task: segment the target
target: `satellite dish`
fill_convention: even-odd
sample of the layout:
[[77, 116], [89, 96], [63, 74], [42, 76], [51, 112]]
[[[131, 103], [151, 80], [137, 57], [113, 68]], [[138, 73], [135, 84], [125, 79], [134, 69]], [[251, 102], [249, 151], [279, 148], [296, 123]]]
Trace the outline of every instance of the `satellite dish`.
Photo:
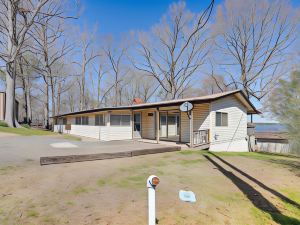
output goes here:
[[180, 110], [183, 112], [187, 112], [192, 110], [193, 108], [193, 104], [189, 102], [185, 102], [180, 106]]

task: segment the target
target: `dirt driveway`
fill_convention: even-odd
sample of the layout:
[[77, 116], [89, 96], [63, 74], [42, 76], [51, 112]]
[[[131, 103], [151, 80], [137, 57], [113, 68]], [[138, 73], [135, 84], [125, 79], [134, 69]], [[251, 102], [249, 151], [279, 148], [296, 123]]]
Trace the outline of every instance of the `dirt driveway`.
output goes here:
[[51, 156], [77, 155], [84, 154], [109, 153], [126, 151], [130, 151], [160, 147], [166, 146], [161, 144], [146, 143], [132, 140], [124, 141], [120, 141], [100, 142], [97, 140], [86, 138], [80, 141], [65, 139], [65, 136], [56, 135], [44, 136], [25, 136], [13, 135], [2, 133], [4, 135], [0, 135], [0, 166], [11, 165], [17, 165], [22, 164], [27, 161], [34, 161], [39, 163], [40, 157]]
[[[191, 151], [177, 152], [109, 160], [56, 165], [40, 167], [34, 162], [28, 161], [20, 166], [8, 166], [0, 168], [0, 224], [97, 224], [106, 225], [111, 224], [134, 225], [146, 224], [147, 218], [147, 191], [145, 185], [145, 180], [150, 173], [160, 176], [161, 182], [157, 189], [157, 218], [160, 224], [166, 225], [230, 224], [299, 224], [300, 218], [300, 160], [296, 158], [291, 158], [265, 155], [253, 153], [247, 154], [214, 154]], [[193, 204], [181, 202], [178, 198], [179, 189], [191, 190], [196, 194], [197, 202]]]

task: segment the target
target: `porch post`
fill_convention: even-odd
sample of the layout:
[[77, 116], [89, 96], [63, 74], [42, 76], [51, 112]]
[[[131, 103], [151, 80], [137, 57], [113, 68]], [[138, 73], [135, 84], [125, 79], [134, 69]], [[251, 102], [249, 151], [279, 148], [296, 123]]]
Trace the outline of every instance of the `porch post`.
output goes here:
[[159, 142], [159, 119], [160, 117], [159, 112], [159, 108], [156, 108], [156, 140], [158, 144]]
[[132, 135], [132, 139], [134, 139], [134, 113], [132, 109], [130, 110], [131, 112], [131, 117], [130, 124], [132, 132], [131, 131]]
[[188, 113], [190, 113], [190, 147], [193, 148], [193, 110], [192, 110]]

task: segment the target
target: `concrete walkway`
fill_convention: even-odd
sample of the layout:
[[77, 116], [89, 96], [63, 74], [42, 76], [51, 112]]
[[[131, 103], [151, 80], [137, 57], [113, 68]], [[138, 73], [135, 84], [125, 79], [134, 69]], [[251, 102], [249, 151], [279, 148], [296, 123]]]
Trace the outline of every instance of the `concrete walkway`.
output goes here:
[[126, 141], [116, 141], [104, 142], [84, 140], [82, 141], [76, 141], [64, 139], [57, 135], [53, 136], [20, 136], [0, 137], [0, 165], [15, 164], [21, 163], [27, 161], [39, 161], [41, 157], [64, 156], [84, 155], [93, 154], [111, 153], [130, 152], [142, 150], [157, 149], [165, 148], [170, 146], [164, 144], [146, 143], [132, 140]]

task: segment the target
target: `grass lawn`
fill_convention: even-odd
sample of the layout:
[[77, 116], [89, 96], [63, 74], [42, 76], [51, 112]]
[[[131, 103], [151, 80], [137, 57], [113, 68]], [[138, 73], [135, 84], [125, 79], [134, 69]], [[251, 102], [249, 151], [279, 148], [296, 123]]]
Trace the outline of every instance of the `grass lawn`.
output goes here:
[[[277, 224], [300, 224], [300, 159], [296, 157], [288, 157], [257, 153], [212, 153], [204, 151], [186, 150], [185, 151], [142, 156], [137, 157], [47, 166], [42, 167], [31, 162], [27, 165], [15, 167], [0, 168], [0, 188], [2, 196], [0, 203], [0, 224], [138, 224], [146, 224], [147, 218], [147, 195], [146, 180], [149, 175], [154, 174], [160, 177], [160, 183], [157, 189], [157, 214], [158, 224], [169, 225], [230, 224], [234, 225]], [[193, 204], [180, 201], [178, 195], [178, 190], [191, 190], [196, 194], [197, 202]]]
[[25, 136], [38, 135], [53, 135], [54, 133], [50, 131], [48, 131], [37, 129], [30, 129], [21, 127], [21, 128], [2, 127], [0, 125], [0, 132], [9, 133]]
[[4, 133], [17, 134], [15, 135], [30, 136], [35, 135], [39, 136], [44, 135], [54, 135], [63, 137], [64, 139], [76, 141], [81, 141], [81, 138], [79, 137], [67, 134], [61, 134], [55, 133], [51, 131], [44, 130], [38, 129], [33, 129], [35, 128], [30, 129], [21, 127], [22, 128], [16, 128], [4, 127], [0, 126], [0, 132]]

